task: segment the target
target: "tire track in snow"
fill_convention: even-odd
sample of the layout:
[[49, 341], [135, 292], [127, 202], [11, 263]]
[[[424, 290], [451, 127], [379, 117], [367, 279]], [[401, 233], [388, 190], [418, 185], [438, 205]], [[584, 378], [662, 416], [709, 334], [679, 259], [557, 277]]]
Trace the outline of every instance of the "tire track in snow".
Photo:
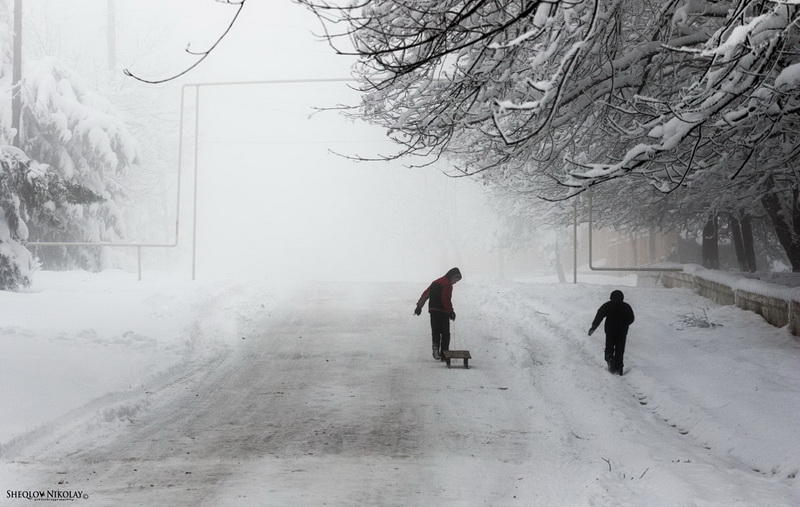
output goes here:
[[[48, 453], [27, 455], [44, 482], [39, 487], [67, 480], [70, 488], [85, 488], [92, 497], [85, 505], [317, 505], [325, 502], [337, 505], [637, 505], [657, 494], [662, 504], [686, 503], [687, 499], [759, 498], [758, 484], [714, 469], [715, 465], [698, 461], [683, 440], [669, 437], [663, 426], [643, 420], [639, 402], [599, 366], [601, 350], [592, 355], [551, 310], [554, 294], [542, 295], [516, 306], [501, 294], [460, 286], [455, 298], [460, 315], [454, 333], [454, 346], [468, 345], [474, 355], [470, 370], [449, 369], [431, 360], [427, 321], [409, 315], [419, 287], [399, 284], [322, 284], [305, 288], [283, 308], [260, 320], [260, 331], [218, 363], [153, 393], [150, 408], [103, 442], [79, 438]], [[690, 455], [692, 463], [672, 461]], [[714, 491], [710, 497], [697, 482]]]
[[152, 391], [149, 409], [97, 441], [79, 435], [50, 449], [23, 448], [21, 457], [40, 473], [44, 485], [66, 480], [71, 488], [84, 488], [92, 497], [87, 504], [143, 505], [148, 504], [192, 505], [234, 503], [231, 491], [247, 491], [248, 498], [284, 498], [295, 503], [318, 503], [324, 484], [335, 503], [397, 505], [412, 503], [462, 502], [477, 498], [513, 500], [514, 492], [524, 495], [522, 472], [532, 455], [527, 410], [520, 408], [520, 390], [502, 392], [494, 388], [503, 381], [487, 363], [469, 370], [447, 369], [430, 359], [429, 336], [426, 323], [397, 310], [405, 301], [395, 286], [351, 286], [322, 285], [305, 288], [283, 310], [262, 321], [262, 330], [220, 361], [185, 373], [173, 382]]

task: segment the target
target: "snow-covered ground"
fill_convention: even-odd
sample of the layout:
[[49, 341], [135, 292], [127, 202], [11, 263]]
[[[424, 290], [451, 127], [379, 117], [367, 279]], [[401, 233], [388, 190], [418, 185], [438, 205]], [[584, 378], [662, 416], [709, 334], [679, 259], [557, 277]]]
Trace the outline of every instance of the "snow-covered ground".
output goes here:
[[771, 327], [755, 314], [715, 304], [686, 290], [621, 286], [638, 317], [629, 334], [625, 377], [612, 376], [603, 369], [602, 334], [585, 335], [595, 311], [614, 286], [537, 283], [472, 283], [467, 279], [456, 286], [453, 348], [471, 349], [471, 369], [448, 369], [430, 358], [428, 322], [410, 314], [424, 283], [313, 283], [290, 289], [258, 283], [137, 282], [126, 274], [38, 273], [37, 286], [28, 293], [0, 293], [0, 404], [0, 503], [15, 505], [26, 501], [7, 498], [7, 490], [79, 490], [89, 495], [82, 505], [682, 505], [800, 505], [798, 416], [800, 412], [800, 343], [785, 330]]
[[272, 295], [257, 292], [262, 285], [227, 282], [190, 282], [164, 278], [139, 282], [131, 274], [119, 271], [110, 271], [100, 274], [81, 272], [39, 272], [31, 289], [17, 293], [0, 291], [0, 401], [2, 405], [0, 423], [0, 443], [7, 443], [12, 437], [27, 433], [52, 420], [103, 395], [118, 395], [140, 388], [148, 382], [174, 368], [179, 370], [189, 363], [220, 354], [239, 338], [238, 333], [248, 315], [253, 313], [252, 304], [260, 310], [273, 303]]

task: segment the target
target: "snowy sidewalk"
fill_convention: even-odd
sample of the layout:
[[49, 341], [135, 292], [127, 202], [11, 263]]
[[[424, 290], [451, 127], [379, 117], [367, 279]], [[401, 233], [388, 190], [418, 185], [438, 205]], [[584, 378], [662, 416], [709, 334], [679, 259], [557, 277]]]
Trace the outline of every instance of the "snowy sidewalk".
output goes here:
[[700, 448], [728, 460], [733, 467], [751, 471], [797, 490], [796, 478], [800, 464], [800, 440], [797, 429], [800, 406], [800, 341], [785, 329], [778, 329], [765, 322], [759, 315], [731, 306], [721, 306], [686, 289], [515, 284], [511, 287], [496, 287], [497, 294], [483, 305], [517, 303], [509, 309], [528, 328], [537, 329], [543, 320], [552, 322], [575, 347], [583, 367], [602, 370], [604, 338], [602, 328], [592, 338], [585, 335], [597, 308], [615, 287], [622, 289], [635, 311], [637, 320], [630, 329], [626, 351], [626, 376], [619, 379], [610, 376], [603, 382], [616, 382], [652, 416], [688, 439]]

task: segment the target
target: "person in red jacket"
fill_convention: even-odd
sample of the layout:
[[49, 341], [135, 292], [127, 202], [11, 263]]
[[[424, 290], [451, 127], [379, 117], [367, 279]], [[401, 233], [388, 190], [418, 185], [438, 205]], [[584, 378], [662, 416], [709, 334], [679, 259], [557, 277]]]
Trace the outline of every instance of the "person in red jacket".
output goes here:
[[443, 352], [448, 351], [450, 339], [449, 320], [455, 320], [456, 316], [451, 301], [453, 285], [463, 278], [459, 269], [456, 267], [449, 270], [444, 276], [433, 281], [422, 294], [417, 303], [414, 314], [419, 316], [424, 305], [428, 301], [432, 335], [432, 349], [434, 360], [444, 360]]

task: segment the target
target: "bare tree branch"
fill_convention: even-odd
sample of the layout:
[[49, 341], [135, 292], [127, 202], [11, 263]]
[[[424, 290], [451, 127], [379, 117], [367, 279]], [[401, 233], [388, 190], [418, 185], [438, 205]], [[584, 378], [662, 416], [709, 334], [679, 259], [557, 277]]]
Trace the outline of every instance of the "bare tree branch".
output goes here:
[[150, 84], [161, 84], [179, 78], [194, 69], [208, 57], [231, 30], [242, 11], [244, 7], [246, 0], [214, 0], [217, 2], [230, 5], [238, 6], [234, 15], [226, 28], [214, 43], [207, 49], [203, 51], [192, 51], [189, 44], [184, 51], [190, 55], [199, 57], [196, 61], [185, 69], [171, 76], [165, 78], [152, 80], [143, 78], [133, 73], [127, 68], [122, 69], [124, 74], [139, 81]]

